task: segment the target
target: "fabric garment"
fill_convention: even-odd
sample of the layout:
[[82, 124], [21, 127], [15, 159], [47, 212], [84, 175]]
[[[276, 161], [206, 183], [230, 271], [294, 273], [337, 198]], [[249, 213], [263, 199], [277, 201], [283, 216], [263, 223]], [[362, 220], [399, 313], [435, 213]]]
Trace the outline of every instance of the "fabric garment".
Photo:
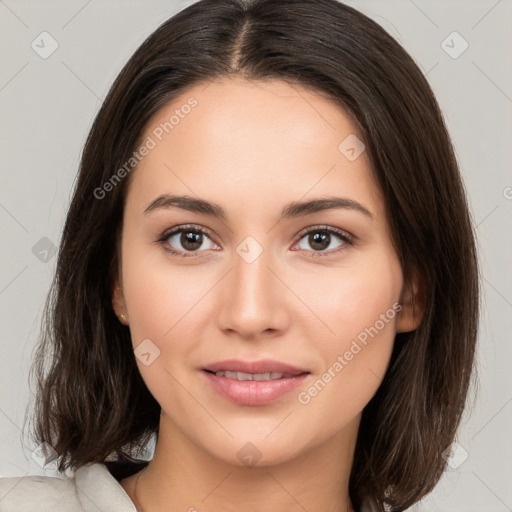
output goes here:
[[[0, 512], [138, 512], [135, 506], [120, 484], [103, 463], [94, 463], [82, 467], [75, 471], [73, 476], [63, 478], [43, 476], [32, 476], [0, 478]], [[370, 508], [366, 506], [360, 512], [371, 512]]]
[[60, 478], [56, 477], [38, 476], [13, 477], [0, 479], [0, 512], [133, 512], [137, 512], [136, 507], [117, 480], [112, 476], [105, 465], [100, 463], [83, 466], [75, 471], [72, 477]]

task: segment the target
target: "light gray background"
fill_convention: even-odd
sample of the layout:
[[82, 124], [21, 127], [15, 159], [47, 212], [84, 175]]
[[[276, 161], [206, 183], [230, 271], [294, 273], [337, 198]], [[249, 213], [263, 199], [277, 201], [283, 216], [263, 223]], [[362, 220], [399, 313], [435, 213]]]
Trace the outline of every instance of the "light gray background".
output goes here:
[[[43, 303], [56, 265], [49, 242], [58, 245], [83, 144], [94, 117], [115, 76], [135, 49], [160, 23], [192, 1], [167, 0], [135, 1], [76, 0], [56, 1], [0, 0], [0, 149], [0, 223], [1, 227], [0, 308], [1, 313], [0, 422], [0, 475], [54, 474], [31, 459], [32, 446], [26, 437], [24, 452], [21, 443], [25, 409], [33, 398], [27, 382], [32, 350], [37, 340]], [[512, 510], [512, 403], [511, 346], [509, 334], [512, 329], [512, 243], [511, 239], [512, 199], [511, 145], [512, 141], [512, 69], [510, 58], [512, 43], [512, 0], [451, 1], [413, 0], [354, 0], [346, 2], [376, 20], [405, 46], [427, 76], [440, 103], [457, 152], [477, 228], [483, 287], [483, 307], [478, 359], [479, 383], [477, 397], [465, 418], [458, 437], [459, 448], [452, 464], [433, 493], [413, 510], [426, 511], [502, 512]], [[56, 51], [44, 60], [30, 45], [45, 30], [59, 43]], [[463, 47], [465, 39], [469, 46], [459, 57], [453, 58]]]

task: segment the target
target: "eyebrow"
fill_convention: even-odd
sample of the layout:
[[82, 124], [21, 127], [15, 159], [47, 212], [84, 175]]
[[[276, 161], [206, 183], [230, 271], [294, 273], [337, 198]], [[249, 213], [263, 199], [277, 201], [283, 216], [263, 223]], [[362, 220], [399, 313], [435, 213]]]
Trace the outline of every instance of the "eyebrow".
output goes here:
[[[333, 209], [344, 209], [359, 212], [373, 220], [375, 218], [368, 209], [358, 202], [349, 198], [335, 197], [329, 197], [327, 198], [320, 198], [302, 202], [297, 201], [287, 204], [283, 209], [280, 216], [280, 220], [308, 215], [318, 212]], [[217, 204], [203, 199], [187, 196], [181, 196], [164, 194], [159, 196], [148, 205], [144, 211], [147, 214], [158, 209], [165, 209], [174, 207], [193, 212], [210, 216], [224, 220], [227, 218], [227, 214], [223, 207]]]

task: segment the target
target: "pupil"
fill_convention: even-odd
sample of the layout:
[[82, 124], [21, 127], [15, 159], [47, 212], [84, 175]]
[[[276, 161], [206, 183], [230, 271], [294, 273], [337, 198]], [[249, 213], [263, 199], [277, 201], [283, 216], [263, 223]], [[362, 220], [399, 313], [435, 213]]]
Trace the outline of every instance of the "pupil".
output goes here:
[[[312, 247], [316, 250], [321, 250], [327, 248], [329, 245], [330, 239], [330, 235], [331, 234], [318, 232], [311, 235], [310, 236], [310, 243]], [[320, 247], [317, 246], [317, 244], [320, 244]]]
[[[193, 232], [182, 232], [181, 242], [183, 246], [188, 250], [194, 250], [198, 249], [201, 245], [202, 241], [202, 234]], [[316, 250], [323, 250], [329, 246], [330, 239], [330, 235], [327, 233], [316, 232], [310, 236], [310, 243], [312, 247]]]
[[181, 238], [181, 242], [184, 248], [188, 250], [193, 250], [197, 249], [201, 246], [202, 240], [202, 234], [193, 232], [183, 232]]

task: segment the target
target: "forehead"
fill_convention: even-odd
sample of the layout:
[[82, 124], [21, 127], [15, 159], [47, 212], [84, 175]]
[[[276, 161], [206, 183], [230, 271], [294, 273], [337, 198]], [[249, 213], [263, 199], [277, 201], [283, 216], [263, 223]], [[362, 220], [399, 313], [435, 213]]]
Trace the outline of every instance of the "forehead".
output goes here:
[[223, 196], [228, 203], [243, 197], [247, 206], [261, 208], [276, 199], [296, 200], [309, 194], [313, 196], [348, 192], [368, 201], [379, 201], [379, 194], [364, 150], [356, 159], [346, 157], [347, 142], [359, 152], [364, 147], [356, 125], [342, 108], [324, 95], [310, 89], [278, 80], [253, 81], [225, 79], [218, 81], [199, 83], [185, 91], [158, 111], [147, 124], [141, 138], [142, 142], [151, 140], [151, 148], [134, 171], [129, 193], [140, 202], [149, 200], [162, 193], [182, 193], [207, 197], [215, 193], [216, 202], [221, 202]]

